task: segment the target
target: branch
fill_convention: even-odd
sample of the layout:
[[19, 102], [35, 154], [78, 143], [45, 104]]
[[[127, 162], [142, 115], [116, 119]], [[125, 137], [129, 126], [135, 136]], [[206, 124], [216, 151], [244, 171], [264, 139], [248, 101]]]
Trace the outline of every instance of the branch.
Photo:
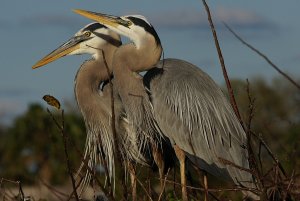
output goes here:
[[[23, 190], [22, 185], [20, 181], [14, 181], [9, 179], [1, 178], [0, 183], [0, 191], [2, 195], [3, 193], [3, 200], [5, 200], [6, 194], [4, 189], [2, 194], [2, 187], [3, 189], [2, 185], [5, 181], [6, 182], [12, 183], [18, 185], [19, 191], [17, 196], [21, 196], [20, 197], [21, 200], [25, 200], [25, 195]], [[16, 196], [12, 194], [12, 197], [10, 197], [8, 194], [7, 196], [11, 198], [12, 199], [14, 199], [12, 198]]]
[[[257, 189], [253, 188], [240, 187], [232, 188], [222, 188], [224, 189], [210, 188], [206, 189], [203, 187], [199, 187], [187, 186], [189, 185], [185, 186], [189, 189], [200, 190], [198, 191], [205, 192], [205, 191], [212, 192], [221, 192], [230, 191], [228, 192], [233, 191], [233, 192], [246, 191], [257, 192]], [[166, 180], [167, 183], [176, 184], [174, 185], [181, 186], [181, 184], [170, 180]]]
[[234, 163], [226, 159], [219, 157], [218, 156], [218, 160], [224, 165], [229, 165], [240, 170], [253, 174], [253, 171], [247, 168], [245, 168]]
[[144, 186], [142, 182], [136, 177], [137, 182], [138, 182], [143, 190], [146, 194], [150, 201], [154, 201], [153, 200], [147, 190]]
[[[260, 187], [263, 188], [263, 183], [261, 179], [262, 178], [262, 174], [259, 168], [255, 155], [253, 148], [252, 140], [251, 129], [252, 120], [254, 116], [254, 107], [255, 99], [251, 97], [250, 88], [250, 84], [248, 78], [247, 80], [247, 87], [246, 89], [249, 103], [248, 108], [248, 117], [246, 134], [247, 136], [247, 144], [248, 158], [249, 166], [252, 171], [254, 171], [254, 174], [253, 174], [256, 178], [260, 183]], [[260, 158], [259, 156], [260, 167], [262, 167]]]
[[166, 181], [167, 178], [170, 170], [170, 167], [165, 175], [164, 181], [163, 184], [160, 195], [159, 196], [158, 201], [161, 201], [162, 199], [163, 194], [165, 189]]
[[53, 120], [59, 129], [62, 135], [63, 139], [64, 146], [64, 150], [66, 158], [68, 171], [69, 174], [71, 179], [72, 185], [76, 200], [79, 201], [79, 198], [77, 192], [77, 188], [75, 182], [75, 178], [74, 180], [73, 174], [71, 170], [71, 166], [69, 158], [68, 150], [67, 149], [67, 145], [68, 137], [65, 133], [65, 128], [64, 115], [64, 111], [63, 109], [61, 114], [62, 118], [62, 125], [59, 124], [53, 115], [47, 107], [47, 111], [51, 116]]
[[[87, 160], [89, 158], [84, 158], [83, 154], [81, 152], [72, 140], [70, 140], [71, 146], [74, 147], [77, 153], [78, 154], [79, 154], [81, 158], [81, 163], [82, 161], [84, 166], [90, 174], [93, 174], [93, 170], [89, 167]], [[93, 178], [97, 183], [99, 186], [101, 190], [111, 201], [115, 201], [115, 199], [112, 193], [107, 191], [103, 185], [101, 183], [98, 178], [94, 176], [94, 178]], [[106, 165], [103, 166], [106, 167]]]
[[230, 28], [224, 21], [223, 23], [228, 30], [242, 43], [256, 53], [264, 59], [269, 64], [280, 74], [284, 77], [300, 90], [300, 85], [284, 72], [277, 66], [265, 55], [251, 45], [241, 38], [238, 34], [234, 32], [232, 28]]
[[[115, 148], [118, 146], [118, 142], [116, 129], [115, 120], [116, 120], [115, 115], [114, 98], [114, 94], [113, 85], [110, 74], [112, 73], [109, 70], [109, 68], [106, 59], [105, 54], [103, 50], [101, 50], [105, 66], [108, 74], [109, 82], [111, 90], [111, 101], [112, 119], [112, 130], [114, 141], [115, 146], [114, 147], [115, 152], [117, 157], [117, 162], [118, 160], [119, 164], [122, 164], [121, 155], [119, 151], [119, 149]], [[125, 181], [125, 177], [122, 173], [122, 179], [121, 181], [123, 189], [123, 196], [125, 199], [126, 200], [128, 199], [127, 196], [128, 195], [127, 188]]]
[[202, 1], [207, 13], [208, 19], [213, 36], [219, 59], [222, 69], [224, 78], [226, 83], [227, 89], [229, 93], [230, 97], [230, 101], [236, 115], [241, 125], [243, 126], [243, 122], [238, 109], [236, 101], [234, 95], [233, 90], [230, 83], [225, 65], [224, 60], [220, 46], [218, 40], [214, 25], [212, 19], [209, 8], [205, 0], [202, 0]]
[[59, 201], [64, 201], [64, 199], [60, 196], [67, 197], [68, 197], [68, 195], [62, 192], [61, 192], [50, 185], [48, 184], [40, 178], [38, 179], [41, 181], [42, 185], [43, 185], [49, 190], [50, 190], [53, 195], [57, 197], [57, 199], [61, 200]]
[[283, 167], [279, 161], [268, 146], [261, 136], [256, 134], [253, 132], [251, 132], [253, 136], [255, 136], [266, 149], [269, 154], [276, 164], [278, 164], [279, 167], [284, 176], [287, 177], [287, 173], [286, 175], [284, 168]]

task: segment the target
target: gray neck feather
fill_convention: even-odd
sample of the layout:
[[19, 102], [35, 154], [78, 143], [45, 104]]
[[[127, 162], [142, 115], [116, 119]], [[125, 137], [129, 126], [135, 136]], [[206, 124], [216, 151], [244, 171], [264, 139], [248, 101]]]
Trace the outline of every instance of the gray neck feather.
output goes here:
[[[110, 180], [114, 178], [115, 171], [114, 168], [114, 140], [111, 129], [111, 104], [110, 89], [109, 87], [101, 93], [99, 90], [99, 86], [101, 82], [108, 79], [108, 73], [104, 63], [103, 58], [96, 60], [91, 60], [84, 62], [78, 71], [75, 80], [75, 92], [76, 100], [84, 119], [86, 125], [87, 135], [85, 150], [84, 154], [85, 158], [88, 158], [88, 163], [91, 168], [94, 168], [99, 162], [102, 164], [107, 164], [107, 168]], [[88, 184], [91, 175], [86, 172], [83, 188]], [[103, 150], [105, 156], [101, 155]]]
[[156, 142], [158, 136], [160, 139], [160, 136], [156, 134], [160, 133], [157, 128], [156, 123], [153, 116], [151, 104], [147, 93], [144, 87], [142, 77], [138, 75], [135, 71], [140, 71], [149, 69], [159, 60], [161, 53], [161, 47], [156, 45], [156, 43], [149, 40], [149, 44], [143, 43], [145, 44], [138, 49], [132, 44], [122, 45], [116, 52], [114, 56], [113, 67], [114, 77], [116, 89], [120, 96], [123, 105], [130, 123], [135, 127], [137, 133], [141, 133], [141, 142]]

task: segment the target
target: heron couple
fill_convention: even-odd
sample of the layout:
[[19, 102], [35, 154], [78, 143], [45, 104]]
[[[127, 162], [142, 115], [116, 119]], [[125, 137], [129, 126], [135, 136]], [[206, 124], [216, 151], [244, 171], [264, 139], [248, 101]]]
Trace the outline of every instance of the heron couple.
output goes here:
[[[75, 79], [75, 95], [78, 106], [84, 118], [87, 134], [84, 156], [88, 159], [88, 166], [92, 168], [99, 163], [106, 166], [109, 180], [113, 182], [115, 178], [115, 161], [118, 155], [126, 165], [133, 167], [137, 164], [148, 166], [158, 166], [162, 186], [162, 180], [167, 170], [178, 164], [180, 168], [182, 200], [188, 200], [186, 174], [186, 163], [190, 163], [209, 174], [229, 180], [239, 187], [254, 189], [255, 183], [251, 174], [243, 169], [249, 169], [247, 147], [247, 137], [230, 104], [217, 84], [204, 72], [196, 66], [185, 61], [176, 59], [160, 59], [163, 49], [158, 35], [153, 27], [145, 17], [140, 15], [114, 16], [82, 10], [73, 10], [79, 14], [96, 21], [79, 30], [72, 38], [36, 63], [32, 68], [37, 68], [67, 55], [89, 54], [93, 57], [81, 65]], [[133, 201], [135, 200], [136, 186], [134, 170], [128, 168], [131, 175]], [[257, 196], [252, 192], [246, 190], [242, 193], [257, 200]], [[127, 44], [122, 44], [120, 36], [128, 37], [131, 42]], [[88, 183], [91, 176], [88, 171], [85, 176], [85, 182]], [[143, 76], [139, 75], [141, 71], [147, 71]], [[233, 165], [225, 164], [224, 161], [230, 161]], [[207, 180], [205, 176], [204, 181], [207, 190]]]

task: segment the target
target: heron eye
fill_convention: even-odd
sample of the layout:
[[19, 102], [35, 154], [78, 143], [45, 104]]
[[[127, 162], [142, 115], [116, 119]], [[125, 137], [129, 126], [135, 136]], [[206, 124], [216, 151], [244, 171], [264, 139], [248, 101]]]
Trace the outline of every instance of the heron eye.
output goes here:
[[124, 25], [122, 26], [128, 27], [132, 25], [133, 23], [129, 20], [125, 19], [127, 20], [125, 20], [121, 18], [117, 19], [117, 21], [118, 23]]
[[88, 31], [83, 34], [87, 37], [88, 37], [92, 34], [90, 33], [92, 32]]
[[132, 25], [133, 23], [132, 22], [128, 20], [129, 21], [126, 21], [122, 24], [127, 27], [128, 27]]
[[133, 23], [131, 21], [127, 21], [127, 26], [131, 26]]

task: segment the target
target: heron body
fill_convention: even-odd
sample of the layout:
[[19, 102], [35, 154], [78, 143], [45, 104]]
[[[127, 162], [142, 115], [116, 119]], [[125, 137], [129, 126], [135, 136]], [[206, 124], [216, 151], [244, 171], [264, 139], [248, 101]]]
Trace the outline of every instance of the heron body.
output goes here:
[[[121, 100], [128, 119], [135, 133], [138, 133], [138, 144], [140, 144], [140, 148], [143, 153], [147, 152], [149, 146], [152, 150], [151, 153], [159, 169], [161, 181], [161, 186], [162, 184], [163, 172], [174, 165], [172, 159], [174, 154], [173, 150], [169, 148], [168, 139], [162, 139], [162, 135], [157, 125], [153, 116], [152, 107], [151, 103], [149, 101], [149, 97], [144, 88], [143, 81], [143, 77], [134, 72], [147, 70], [159, 60], [162, 50], [158, 36], [152, 26], [147, 26], [149, 23], [141, 16], [127, 16], [133, 22], [140, 25], [133, 27], [135, 32], [144, 32], [144, 26], [152, 34], [146, 35], [135, 43], [132, 43], [121, 46], [115, 51], [112, 62], [114, 78], [114, 86]], [[152, 44], [153, 43], [157, 44], [157, 46], [145, 46], [144, 40], [145, 40]], [[145, 53], [145, 51], [149, 53], [147, 57], [140, 55]], [[142, 51], [135, 51], [137, 47]], [[138, 34], [133, 37], [138, 39]], [[125, 27], [124, 32], [128, 31]], [[128, 52], [130, 52], [130, 56], [128, 56]], [[153, 37], [153, 33], [156, 37]]]
[[[124, 161], [129, 161], [145, 165], [152, 166], [153, 162], [152, 156], [144, 154], [138, 141], [138, 134], [134, 132], [127, 118], [118, 95], [114, 94], [114, 102], [117, 137], [118, 144], [115, 144], [112, 128], [112, 109], [111, 90], [108, 80], [111, 76], [112, 70], [112, 58], [115, 51], [121, 44], [119, 35], [111, 31], [104, 26], [98, 23], [93, 23], [86, 26], [76, 33], [75, 36], [35, 64], [32, 68], [38, 68], [66, 55], [83, 54], [88, 54], [92, 55], [92, 59], [84, 62], [80, 67], [75, 78], [75, 85], [74, 90], [77, 103], [80, 110], [83, 116], [87, 132], [86, 145], [85, 144], [84, 158], [88, 159], [88, 163], [89, 167], [94, 168], [99, 162], [106, 167], [107, 173], [110, 179], [114, 181], [115, 173], [115, 148], [120, 152]], [[86, 171], [84, 186], [88, 183], [92, 175]], [[84, 165], [83, 163], [80, 170]]]
[[[144, 135], [151, 136], [150, 140], [156, 140], [155, 135], [160, 134], [169, 139], [174, 146], [182, 168], [184, 169], [185, 154], [196, 166], [216, 176], [230, 179], [240, 186], [253, 187], [253, 181], [250, 173], [222, 163], [222, 159], [227, 160], [238, 166], [249, 169], [247, 149], [245, 149], [246, 141], [246, 135], [231, 107], [220, 88], [209, 76], [197, 67], [185, 61], [174, 59], [161, 60], [155, 68], [155, 64], [159, 59], [162, 48], [158, 37], [152, 25], [142, 16], [127, 16], [119, 17], [80, 10], [74, 10], [79, 14], [103, 24], [115, 32], [131, 39], [132, 43], [122, 45], [117, 49], [113, 59], [113, 70], [121, 100], [127, 113], [138, 128], [147, 131]], [[135, 73], [143, 70], [148, 70], [143, 81]], [[182, 182], [183, 194], [186, 194], [186, 182]], [[188, 199], [186, 195], [182, 199]], [[145, 86], [149, 88], [148, 93]]]
[[248, 164], [246, 147], [246, 136], [229, 103], [221, 90], [211, 78], [207, 74], [197, 67], [185, 61], [176, 59], [165, 59], [157, 64], [154, 69], [148, 71], [144, 77], [145, 84], [149, 89], [153, 107], [155, 119], [163, 133], [172, 143], [177, 145], [186, 152], [189, 159], [202, 169], [216, 176], [231, 179], [237, 183], [245, 181], [251, 181], [251, 175], [244, 172], [236, 168], [224, 165], [219, 158], [225, 159], [245, 168], [249, 168]]

